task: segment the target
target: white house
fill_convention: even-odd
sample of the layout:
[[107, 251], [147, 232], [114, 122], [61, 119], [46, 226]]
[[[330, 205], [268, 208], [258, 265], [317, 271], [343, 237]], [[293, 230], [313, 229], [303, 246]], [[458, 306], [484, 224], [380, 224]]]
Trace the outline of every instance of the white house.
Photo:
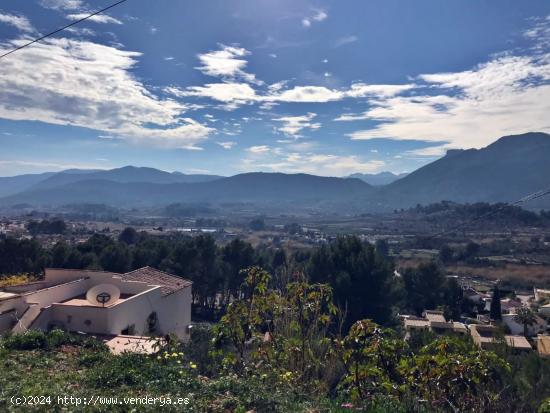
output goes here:
[[[503, 322], [509, 329], [512, 335], [523, 335], [524, 331], [524, 326], [514, 320], [516, 313], [511, 313], [509, 314], [502, 314], [502, 320]], [[545, 332], [547, 325], [546, 321], [540, 317], [536, 315], [534, 324], [527, 327], [528, 336], [533, 336]]]
[[188, 340], [191, 321], [191, 294], [192, 282], [149, 267], [145, 267], [128, 273], [122, 274], [100, 271], [60, 269], [46, 269], [43, 281], [8, 287], [0, 290], [0, 333], [10, 331], [15, 333], [33, 329], [48, 330], [56, 327], [64, 330], [111, 336], [162, 336], [172, 333], [182, 340]]

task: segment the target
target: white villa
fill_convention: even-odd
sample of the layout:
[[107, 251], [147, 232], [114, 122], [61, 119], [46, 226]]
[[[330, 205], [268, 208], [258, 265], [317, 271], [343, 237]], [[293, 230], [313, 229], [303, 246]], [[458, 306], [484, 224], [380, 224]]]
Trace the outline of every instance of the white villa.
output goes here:
[[189, 338], [191, 319], [191, 294], [192, 282], [149, 267], [145, 267], [128, 273], [122, 274], [100, 271], [57, 269], [46, 269], [44, 280], [16, 286], [7, 287], [0, 290], [0, 333], [10, 331], [15, 333], [33, 329], [48, 330], [56, 327], [68, 331], [80, 332], [99, 335], [132, 337], [137, 336], [163, 336], [172, 333], [185, 342]]

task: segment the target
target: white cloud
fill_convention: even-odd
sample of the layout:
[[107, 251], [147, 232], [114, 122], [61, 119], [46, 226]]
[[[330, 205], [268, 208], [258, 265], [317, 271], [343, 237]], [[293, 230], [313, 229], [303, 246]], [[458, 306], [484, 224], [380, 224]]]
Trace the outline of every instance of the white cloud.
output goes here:
[[[163, 89], [168, 93], [180, 98], [187, 97], [207, 98], [224, 103], [219, 109], [228, 110], [234, 110], [245, 104], [259, 103], [261, 109], [268, 110], [280, 102], [296, 103], [322, 103], [342, 100], [348, 98], [383, 97], [394, 96], [416, 87], [410, 84], [398, 85], [372, 85], [361, 83], [354, 83], [348, 88], [333, 89], [323, 86], [302, 86], [286, 87], [289, 81], [285, 80], [274, 83], [267, 86], [253, 75], [243, 71], [248, 62], [244, 57], [250, 54], [246, 49], [235, 46], [220, 45], [221, 49], [198, 55], [202, 65], [196, 68], [205, 74], [222, 78], [223, 82], [217, 83], [208, 83], [201, 86], [192, 86], [184, 89], [173, 86]], [[331, 76], [327, 71], [326, 76]]]
[[394, 96], [411, 89], [415, 85], [369, 85], [361, 83], [352, 84], [349, 89], [332, 89], [322, 86], [296, 86], [285, 89], [286, 81], [276, 83], [269, 86], [267, 91], [263, 93], [258, 91], [249, 84], [228, 81], [223, 83], [211, 83], [200, 86], [194, 86], [183, 89], [175, 87], [168, 87], [163, 90], [177, 97], [191, 96], [210, 99], [225, 103], [223, 108], [227, 110], [234, 110], [245, 104], [260, 103], [262, 109], [268, 110], [278, 103], [282, 102], [289, 103], [323, 103], [342, 100], [348, 98], [381, 97]]
[[[70, 125], [102, 131], [105, 136], [119, 136], [162, 146], [197, 149], [196, 144], [202, 141], [214, 130], [182, 115], [187, 110], [187, 106], [172, 99], [161, 99], [132, 75], [131, 71], [141, 53], [122, 50], [88, 41], [51, 38], [20, 51], [10, 59], [5, 59], [0, 68], [0, 118], [15, 120], [28, 120], [60, 125]], [[26, 40], [21, 39], [0, 45], [1, 52], [23, 44]]]
[[28, 19], [24, 16], [19, 16], [10, 14], [6, 14], [0, 13], [0, 23], [4, 23], [12, 26], [23, 32], [34, 32], [35, 30]]
[[342, 156], [331, 154], [308, 153], [302, 154], [297, 152], [285, 153], [278, 152], [272, 159], [258, 158], [257, 159], [247, 158], [243, 159], [241, 167], [248, 171], [252, 171], [265, 170], [275, 172], [298, 173], [305, 173], [323, 176], [347, 176], [355, 172], [366, 173], [378, 172], [385, 166], [385, 162], [380, 160], [375, 160], [365, 161], [356, 156]]
[[307, 28], [311, 27], [311, 25], [315, 22], [321, 22], [327, 19], [328, 18], [328, 14], [323, 10], [316, 10], [315, 13], [309, 16], [302, 19], [302, 25]]
[[236, 144], [236, 142], [232, 141], [227, 141], [225, 142], [216, 142], [217, 144], [223, 148], [228, 150], [233, 148]]
[[248, 62], [243, 58], [251, 53], [247, 50], [240, 47], [220, 44], [220, 49], [202, 54], [199, 54], [198, 57], [202, 65], [196, 68], [207, 75], [233, 81], [237, 79], [241, 79], [247, 82], [255, 84], [261, 84], [264, 82], [257, 80], [254, 74], [247, 73], [243, 69], [247, 66]]
[[83, 8], [83, 2], [80, 0], [41, 0], [40, 3], [41, 7], [57, 10], [77, 10]]
[[[101, 14], [90, 17], [86, 20], [97, 23], [108, 24], [123, 24], [122, 21], [105, 14]], [[88, 16], [90, 13], [78, 13], [76, 14], [70, 14], [65, 17], [71, 20], [80, 20]]]
[[445, 154], [448, 149], [451, 149], [446, 145], [442, 145], [440, 146], [435, 146], [407, 151], [406, 154], [411, 155], [425, 157], [439, 157]]
[[96, 33], [92, 30], [88, 28], [78, 27], [70, 27], [66, 29], [65, 30], [65, 31], [81, 36], [94, 36]]
[[285, 134], [296, 138], [301, 137], [300, 132], [304, 129], [308, 129], [315, 130], [321, 127], [321, 123], [312, 123], [311, 121], [316, 117], [316, 113], [308, 113], [307, 115], [297, 116], [290, 116], [282, 117], [274, 119], [275, 121], [282, 122], [283, 126], [276, 128]]
[[336, 47], [340, 47], [349, 44], [357, 42], [359, 39], [358, 37], [354, 35], [349, 35], [351, 36], [345, 36], [340, 38], [335, 41], [334, 46]]
[[255, 101], [259, 99], [254, 89], [248, 83], [235, 83], [230, 82], [226, 83], [220, 83], [206, 84], [203, 86], [196, 86], [190, 87], [184, 90], [170, 88], [165, 90], [176, 96], [182, 97], [187, 96], [193, 96], [213, 99], [214, 100], [227, 103], [232, 102], [239, 104], [243, 104]]
[[260, 154], [265, 153], [270, 151], [271, 149], [269, 146], [265, 145], [257, 145], [259, 146], [254, 146], [247, 148], [247, 151], [256, 154]]
[[524, 37], [534, 42], [533, 50], [543, 50], [549, 46], [550, 42], [550, 14], [545, 17], [537, 17], [533, 19], [534, 25], [523, 33]]
[[173, 56], [168, 56], [163, 59], [163, 60], [167, 61], [171, 61], [175, 59]]
[[33, 169], [38, 169], [42, 170], [47, 169], [54, 171], [59, 171], [69, 169], [109, 169], [105, 164], [76, 163], [54, 162], [46, 162], [30, 160], [0, 160], [0, 170], [4, 170], [4, 167], [9, 167], [9, 171], [13, 171], [13, 167], [22, 167], [26, 170]]
[[530, 56], [518, 56], [504, 55], [464, 72], [425, 74], [418, 77], [424, 82], [424, 90], [429, 90], [430, 94], [379, 98], [370, 102], [371, 108], [359, 115], [342, 115], [337, 120], [358, 120], [362, 119], [379, 122], [374, 127], [350, 133], [352, 139], [392, 138], [397, 139], [412, 139], [437, 142], [446, 141], [450, 147], [463, 148], [479, 148], [485, 146], [501, 136], [532, 131], [550, 132], [548, 117], [550, 110], [550, 53]]

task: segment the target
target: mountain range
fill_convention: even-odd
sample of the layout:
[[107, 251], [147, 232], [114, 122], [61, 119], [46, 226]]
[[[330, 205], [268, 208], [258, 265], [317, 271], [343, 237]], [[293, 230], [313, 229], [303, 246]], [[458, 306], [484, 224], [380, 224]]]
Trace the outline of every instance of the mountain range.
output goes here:
[[[464, 203], [483, 202], [511, 202], [531, 193], [550, 187], [550, 135], [545, 133], [528, 133], [520, 135], [507, 136], [482, 149], [452, 150], [443, 157], [405, 176], [384, 173], [375, 175], [355, 174], [346, 178], [326, 177], [302, 174], [264, 173], [248, 173], [227, 177], [212, 175], [187, 175], [180, 173], [170, 173], [151, 168], [126, 167], [109, 170], [71, 170], [55, 173], [0, 178], [0, 205], [5, 207], [20, 204], [57, 207], [68, 204], [89, 203], [101, 203], [118, 207], [160, 206], [178, 202], [183, 203], [207, 202], [212, 204], [233, 203], [249, 203], [259, 206], [284, 210], [304, 208], [332, 212], [384, 211], [445, 200]], [[550, 208], [549, 197], [540, 199], [525, 207]]]
[[361, 180], [373, 186], [387, 185], [391, 183], [408, 175], [407, 173], [393, 174], [395, 173], [384, 171], [386, 172], [382, 172], [375, 174], [371, 174], [355, 173], [348, 176], [348, 178], [356, 178]]

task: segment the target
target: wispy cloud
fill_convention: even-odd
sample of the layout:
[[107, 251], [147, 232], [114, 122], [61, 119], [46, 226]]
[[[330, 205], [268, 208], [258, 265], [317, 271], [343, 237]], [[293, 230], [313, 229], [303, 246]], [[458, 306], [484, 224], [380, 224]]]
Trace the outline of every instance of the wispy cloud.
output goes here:
[[351, 133], [350, 138], [359, 140], [377, 138], [410, 139], [441, 142], [446, 141], [450, 146], [460, 148], [481, 148], [500, 136], [533, 131], [550, 131], [548, 116], [550, 112], [550, 53], [527, 56], [504, 55], [463, 72], [423, 74], [418, 79], [421, 83], [415, 96], [399, 96], [376, 99], [370, 102], [371, 108], [360, 114], [345, 114], [336, 119], [342, 121], [370, 120], [376, 122], [375, 126]]
[[[36, 44], [31, 48], [25, 48], [11, 58], [4, 61], [0, 68], [0, 118], [15, 120], [31, 120], [60, 125], [69, 125], [98, 130], [109, 136], [117, 136], [161, 146], [180, 148], [197, 149], [196, 144], [202, 141], [215, 130], [183, 115], [188, 108], [185, 104], [169, 99], [161, 99], [133, 76], [132, 70], [141, 53], [121, 50], [116, 48], [87, 41], [53, 38]], [[0, 52], [23, 44], [26, 40], [21, 39], [8, 43], [0, 43]], [[65, 68], [60, 72], [59, 67]]]
[[41, 0], [39, 3], [42, 7], [57, 10], [77, 10], [83, 8], [83, 2], [80, 0]]
[[277, 130], [295, 138], [301, 137], [301, 131], [305, 129], [315, 130], [320, 128], [322, 124], [318, 123], [311, 122], [317, 115], [314, 113], [310, 113], [300, 116], [287, 116], [273, 119], [284, 124], [276, 129]]
[[338, 39], [334, 42], [334, 46], [336, 47], [340, 47], [345, 45], [357, 42], [359, 39], [357, 36], [353, 35], [348, 35], [350, 36], [345, 36]]
[[312, 24], [316, 22], [321, 22], [327, 19], [328, 15], [326, 11], [321, 9], [319, 10], [315, 10], [313, 14], [302, 19], [302, 25], [307, 28], [311, 27]]
[[[101, 14], [90, 17], [87, 21], [104, 24], [123, 24], [121, 20], [115, 18], [105, 14]], [[70, 14], [65, 17], [71, 20], [79, 20], [84, 18], [88, 16], [88, 13], [78, 13], [74, 14]]]
[[255, 103], [261, 103], [261, 108], [267, 110], [279, 103], [323, 103], [342, 100], [347, 98], [386, 97], [397, 95], [415, 87], [411, 84], [394, 85], [355, 83], [349, 87], [336, 89], [323, 86], [304, 85], [289, 87], [287, 81], [280, 81], [267, 86], [253, 74], [247, 73], [243, 70], [247, 64], [245, 57], [251, 53], [245, 49], [234, 46], [222, 46], [221, 50], [198, 55], [203, 65], [196, 68], [206, 74], [222, 78], [224, 82], [216, 83], [207, 83], [201, 86], [194, 86], [183, 88], [173, 86], [163, 89], [168, 93], [179, 98], [192, 97], [211, 99], [223, 103], [222, 109], [229, 110], [234, 110], [243, 105]]
[[252, 146], [248, 148], [247, 147], [247, 151], [255, 154], [259, 154], [268, 152], [272, 149], [269, 146], [265, 145], [258, 145], [256, 146]]
[[4, 23], [12, 26], [23, 32], [34, 32], [35, 30], [30, 22], [27, 17], [18, 15], [9, 14], [5, 14], [0, 11], [0, 23]]
[[294, 152], [286, 153], [278, 150], [270, 159], [262, 158], [246, 158], [242, 160], [241, 168], [247, 171], [255, 171], [262, 170], [272, 172], [301, 173], [313, 174], [323, 176], [347, 176], [355, 172], [366, 173], [378, 172], [386, 165], [384, 161], [380, 160], [363, 160], [357, 156], [345, 156], [322, 153], [302, 153]]
[[227, 150], [232, 149], [236, 144], [236, 142], [232, 141], [227, 141], [223, 142], [216, 142], [218, 145]]

